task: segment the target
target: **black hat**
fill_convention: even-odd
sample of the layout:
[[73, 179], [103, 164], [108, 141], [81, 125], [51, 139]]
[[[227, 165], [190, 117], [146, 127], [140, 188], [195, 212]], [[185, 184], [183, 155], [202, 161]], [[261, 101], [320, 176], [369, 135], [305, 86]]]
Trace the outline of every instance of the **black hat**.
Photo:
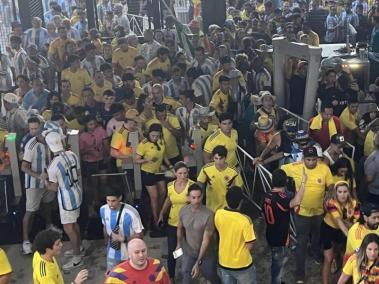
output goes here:
[[311, 146], [310, 147], [306, 147], [303, 151], [303, 156], [304, 158], [311, 157], [318, 157], [317, 151], [315, 147]]
[[361, 205], [361, 210], [362, 214], [368, 217], [369, 216], [373, 213], [378, 212], [379, 212], [379, 206], [375, 204], [371, 203], [366, 203]]
[[331, 143], [338, 145], [344, 144], [345, 142], [344, 136], [340, 134], [335, 134], [333, 135], [332, 135], [331, 139]]

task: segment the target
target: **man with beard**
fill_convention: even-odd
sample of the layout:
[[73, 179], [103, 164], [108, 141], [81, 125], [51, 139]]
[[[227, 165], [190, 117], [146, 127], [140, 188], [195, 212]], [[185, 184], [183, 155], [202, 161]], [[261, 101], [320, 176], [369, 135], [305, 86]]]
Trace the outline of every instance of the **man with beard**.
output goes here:
[[[320, 227], [324, 213], [323, 203], [326, 190], [333, 185], [333, 178], [330, 170], [328, 166], [322, 162], [318, 161], [317, 151], [315, 147], [308, 147], [303, 150], [303, 161], [284, 165], [280, 168], [285, 171], [288, 176], [294, 179], [297, 192], [302, 186], [306, 186], [304, 196], [299, 206], [295, 208], [295, 220], [297, 236], [296, 257], [296, 283], [305, 283], [305, 273], [307, 245], [311, 234], [311, 251], [316, 263], [320, 263], [321, 255], [319, 238], [320, 236]], [[305, 182], [302, 180], [305, 173], [308, 177]]]
[[361, 216], [360, 220], [351, 227], [348, 232], [346, 245], [346, 249], [344, 257], [344, 262], [354, 253], [358, 250], [361, 245], [362, 241], [367, 234], [374, 233], [379, 235], [379, 206], [375, 204], [371, 203], [367, 203], [361, 206]]

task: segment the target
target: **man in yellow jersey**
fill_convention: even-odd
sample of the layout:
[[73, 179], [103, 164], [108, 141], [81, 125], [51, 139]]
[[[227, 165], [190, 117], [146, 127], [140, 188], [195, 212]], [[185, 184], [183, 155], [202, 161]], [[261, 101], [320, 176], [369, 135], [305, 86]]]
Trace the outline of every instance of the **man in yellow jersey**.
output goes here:
[[82, 105], [83, 103], [82, 99], [79, 95], [72, 92], [71, 89], [71, 84], [69, 80], [61, 80], [61, 93], [62, 101], [72, 107], [75, 106]]
[[75, 55], [70, 55], [68, 58], [68, 62], [70, 66], [71, 67], [67, 68], [62, 71], [62, 80], [66, 80], [70, 81], [71, 85], [71, 89], [73, 93], [80, 94], [81, 94], [84, 87], [88, 86], [92, 83], [92, 79], [91, 79], [89, 74], [85, 69], [80, 67], [80, 60], [79, 56]]
[[344, 264], [350, 256], [358, 250], [361, 245], [363, 239], [367, 234], [371, 233], [375, 233], [379, 235], [379, 206], [375, 204], [371, 203], [366, 203], [361, 206], [361, 216], [360, 220], [351, 227], [348, 232], [346, 245], [346, 249], [344, 257]]
[[67, 30], [64, 26], [60, 26], [59, 28], [58, 26], [58, 31], [59, 37], [53, 41], [51, 43], [49, 47], [48, 54], [48, 58], [52, 63], [53, 61], [53, 66], [55, 67], [56, 71], [61, 72], [63, 69], [64, 64], [65, 48], [67, 42], [74, 42], [72, 39], [68, 38], [67, 31]]
[[315, 147], [306, 147], [303, 151], [303, 161], [284, 165], [280, 168], [285, 171], [288, 176], [294, 179], [297, 191], [300, 189], [304, 172], [308, 176], [305, 185], [305, 191], [304, 196], [300, 204], [299, 208], [295, 208], [295, 220], [297, 236], [296, 257], [296, 283], [304, 283], [305, 277], [305, 268], [307, 245], [311, 234], [311, 249], [316, 262], [320, 262], [321, 254], [319, 236], [320, 228], [324, 212], [323, 203], [326, 190], [333, 185], [333, 178], [330, 170], [328, 166], [322, 162], [318, 161], [317, 151]]
[[341, 123], [343, 127], [343, 134], [346, 140], [356, 146], [358, 138], [362, 136], [359, 129], [358, 124], [359, 117], [360, 117], [358, 109], [359, 104], [358, 103], [357, 93], [349, 88], [348, 90], [349, 94], [348, 105], [342, 112], [339, 118]]
[[90, 87], [93, 91], [95, 95], [95, 100], [99, 102], [102, 102], [103, 98], [103, 95], [104, 91], [108, 90], [112, 90], [112, 83], [108, 81], [105, 80], [103, 72], [99, 70], [96, 70], [94, 74], [94, 81], [90, 86]]
[[159, 48], [157, 52], [157, 56], [149, 62], [146, 69], [145, 74], [149, 76], [152, 76], [152, 71], [156, 69], [161, 69], [165, 74], [167, 79], [171, 69], [171, 65], [169, 57], [169, 51], [167, 47], [163, 46]]
[[226, 194], [227, 207], [216, 211], [215, 216], [215, 226], [219, 234], [220, 241], [219, 242], [218, 258], [219, 264], [219, 271], [224, 283], [249, 283], [254, 284], [258, 283], [256, 279], [256, 269], [252, 257], [251, 251], [255, 244], [256, 239], [253, 224], [250, 218], [239, 211], [243, 201], [242, 188], [233, 185]]
[[6, 254], [4, 250], [0, 248], [0, 283], [5, 284], [6, 284], [10, 283], [11, 279], [12, 272], [12, 268], [10, 264]]
[[170, 97], [166, 96], [164, 96], [164, 91], [163, 87], [165, 87], [161, 84], [154, 84], [151, 89], [151, 93], [153, 97], [155, 106], [156, 105], [165, 104], [168, 111], [175, 113], [176, 109], [180, 107], [181, 105], [178, 101]]
[[230, 78], [226, 76], [222, 75], [218, 79], [220, 87], [213, 95], [209, 105], [212, 110], [215, 110], [217, 115], [219, 115], [222, 113], [228, 112], [229, 108], [230, 98]]
[[111, 150], [110, 152], [112, 157], [118, 159], [117, 165], [125, 167], [127, 162], [132, 162], [131, 157], [132, 159], [132, 155], [133, 149], [132, 151], [131, 145], [129, 141], [129, 136], [130, 132], [138, 131], [138, 125], [141, 121], [138, 115], [138, 111], [134, 109], [129, 109], [125, 114], [125, 119], [123, 125], [117, 130], [113, 133], [111, 143]]
[[238, 170], [232, 166], [229, 166], [226, 162], [227, 150], [225, 146], [219, 145], [213, 149], [212, 153], [214, 162], [205, 165], [201, 170], [197, 179], [198, 182], [202, 184], [206, 184], [206, 206], [213, 211], [216, 212], [216, 210], [224, 208], [227, 204], [226, 203], [225, 196], [230, 186], [234, 186], [243, 187], [243, 182], [241, 176]]
[[[51, 229], [43, 230], [37, 234], [34, 240], [34, 246], [36, 250], [33, 257], [33, 279], [35, 284], [64, 284], [64, 280], [61, 271], [57, 262], [56, 257], [60, 255], [62, 250], [63, 245], [62, 241], [62, 232], [57, 229], [53, 228]], [[87, 280], [88, 276], [88, 273], [87, 269], [83, 269], [78, 273], [76, 277], [72, 283], [76, 284], [80, 284]]]
[[[224, 56], [219, 59], [221, 67], [221, 70], [214, 74], [212, 84], [212, 90], [213, 92], [219, 89], [219, 77], [223, 75], [228, 77], [231, 78], [238, 78], [238, 81], [241, 86], [246, 86], [246, 83], [244, 77], [240, 71], [233, 67], [232, 62], [232, 60], [230, 56]], [[237, 73], [233, 76], [230, 76], [233, 74], [231, 73]]]
[[112, 62], [114, 70], [117, 75], [121, 75], [125, 69], [129, 66], [133, 66], [134, 64], [134, 58], [139, 55], [139, 53], [137, 49], [128, 45], [128, 40], [125, 38], [119, 38], [118, 41], [118, 48], [113, 52], [112, 57]]
[[233, 127], [233, 120], [232, 116], [228, 113], [224, 113], [219, 116], [219, 124], [220, 122], [219, 128], [214, 133], [209, 136], [205, 142], [203, 150], [203, 158], [205, 163], [211, 162], [212, 156], [212, 152], [215, 147], [219, 145], [225, 146], [228, 152], [226, 160], [229, 166], [237, 166], [237, 158], [238, 134]]

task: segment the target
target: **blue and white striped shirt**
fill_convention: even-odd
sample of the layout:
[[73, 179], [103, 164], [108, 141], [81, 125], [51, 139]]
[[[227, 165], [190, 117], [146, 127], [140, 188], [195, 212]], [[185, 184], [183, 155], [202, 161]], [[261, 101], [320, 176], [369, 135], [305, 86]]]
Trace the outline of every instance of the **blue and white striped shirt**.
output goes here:
[[[141, 221], [140, 216], [138, 212], [135, 208], [128, 204], [124, 204], [124, 207], [121, 213], [122, 214], [119, 223], [119, 234], [123, 236], [127, 239], [133, 235], [138, 234], [142, 232], [144, 228]], [[108, 236], [111, 236], [111, 234], [116, 225], [119, 212], [119, 210], [113, 210], [106, 204], [100, 208], [100, 213], [101, 219]], [[121, 250], [116, 250], [110, 247], [110, 243], [108, 243], [107, 250], [107, 257], [119, 261], [127, 259], [129, 257]]]
[[79, 208], [82, 202], [82, 191], [78, 179], [78, 173], [80, 170], [79, 160], [76, 154], [71, 151], [65, 151], [54, 157], [47, 170], [50, 183], [58, 183], [58, 204], [63, 210], [70, 211], [74, 210]]
[[[46, 145], [40, 143], [34, 136], [26, 143], [23, 157], [23, 161], [29, 162], [31, 166], [31, 170], [35, 172], [39, 175], [47, 168], [47, 156]], [[25, 189], [34, 188], [40, 189], [44, 188], [44, 182], [39, 179], [29, 175], [25, 172]]]

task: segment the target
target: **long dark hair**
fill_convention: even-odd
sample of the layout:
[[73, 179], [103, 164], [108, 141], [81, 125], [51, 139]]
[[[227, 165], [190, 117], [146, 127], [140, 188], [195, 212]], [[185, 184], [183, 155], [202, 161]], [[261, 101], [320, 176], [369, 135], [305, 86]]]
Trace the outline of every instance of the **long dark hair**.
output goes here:
[[54, 95], [55, 96], [58, 97], [59, 102], [62, 102], [62, 98], [60, 94], [59, 93], [55, 91], [51, 91], [47, 96], [47, 100], [46, 109], [50, 110], [52, 107], [51, 103], [50, 102], [50, 101]]
[[369, 262], [366, 252], [367, 246], [371, 243], [376, 243], [379, 247], [379, 237], [378, 235], [374, 233], [370, 233], [365, 236], [357, 253], [357, 263], [359, 275], [360, 279], [364, 280], [364, 278], [368, 277], [373, 267], [378, 265], [377, 260], [375, 260], [373, 264], [369, 267], [367, 267], [367, 266]]
[[158, 152], [159, 150], [160, 152], [161, 148], [158, 143], [158, 141], [156, 142], [152, 142], [150, 139], [150, 138], [149, 134], [154, 131], [159, 132], [160, 132], [162, 136], [162, 127], [161, 124], [155, 123], [151, 125], [150, 126], [147, 133], [147, 140], [152, 143], [154, 143], [157, 148]]
[[333, 176], [338, 174], [338, 169], [343, 168], [347, 168], [348, 170], [346, 177], [346, 180], [349, 184], [349, 188], [352, 190], [354, 187], [354, 181], [353, 172], [352, 168], [351, 163], [347, 158], [343, 157], [341, 157], [332, 165], [330, 167], [331, 171]]

